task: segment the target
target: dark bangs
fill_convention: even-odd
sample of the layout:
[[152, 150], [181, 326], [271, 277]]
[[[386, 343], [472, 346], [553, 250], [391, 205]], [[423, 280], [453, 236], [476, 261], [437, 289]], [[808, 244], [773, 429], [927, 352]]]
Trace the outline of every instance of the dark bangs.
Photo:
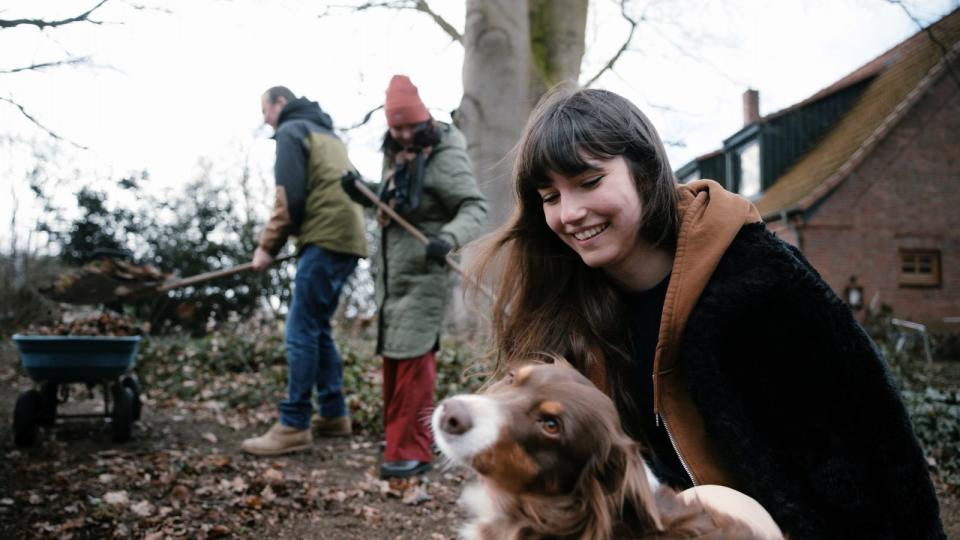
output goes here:
[[521, 147], [516, 172], [517, 187], [521, 195], [530, 193], [550, 185], [549, 173], [553, 172], [565, 176], [575, 176], [592, 168], [585, 158], [608, 159], [623, 153], [623, 145], [611, 144], [611, 133], [593, 119], [582, 102], [577, 103], [563, 92], [555, 92], [547, 97], [533, 114]]

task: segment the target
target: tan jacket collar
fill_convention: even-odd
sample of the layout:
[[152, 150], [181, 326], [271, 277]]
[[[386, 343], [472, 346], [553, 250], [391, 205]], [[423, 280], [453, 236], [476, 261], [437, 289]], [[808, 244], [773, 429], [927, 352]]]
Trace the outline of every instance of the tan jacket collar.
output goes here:
[[681, 225], [678, 237], [671, 277], [664, 303], [654, 364], [654, 413], [664, 419], [679, 453], [696, 483], [719, 483], [721, 471], [715, 471], [711, 463], [713, 453], [703, 430], [702, 420], [686, 390], [677, 361], [679, 345], [687, 320], [721, 258], [738, 232], [744, 225], [761, 221], [758, 211], [748, 200], [727, 191], [714, 180], [698, 180], [678, 186]]

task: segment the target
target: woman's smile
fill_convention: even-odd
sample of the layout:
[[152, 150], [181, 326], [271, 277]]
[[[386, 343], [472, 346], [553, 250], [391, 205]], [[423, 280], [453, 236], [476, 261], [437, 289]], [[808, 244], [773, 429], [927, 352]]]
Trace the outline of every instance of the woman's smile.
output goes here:
[[592, 239], [603, 232], [609, 227], [609, 223], [605, 223], [585, 229], [584, 229], [571, 233], [574, 238], [580, 242], [584, 242]]

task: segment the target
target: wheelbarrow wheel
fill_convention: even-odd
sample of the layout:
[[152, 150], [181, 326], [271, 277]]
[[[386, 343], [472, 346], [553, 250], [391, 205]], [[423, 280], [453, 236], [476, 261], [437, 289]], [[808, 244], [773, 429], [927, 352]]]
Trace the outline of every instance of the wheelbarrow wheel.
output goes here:
[[39, 392], [40, 396], [37, 421], [41, 425], [47, 427], [53, 426], [55, 424], [58, 402], [58, 387], [57, 383], [51, 382], [46, 382], [41, 385]]
[[33, 389], [22, 393], [17, 399], [14, 410], [13, 428], [15, 445], [19, 447], [29, 447], [36, 443], [39, 428], [38, 421], [38, 417], [41, 401], [41, 396], [38, 391]]
[[122, 382], [123, 386], [131, 390], [133, 395], [132, 402], [132, 418], [134, 422], [139, 421], [141, 417], [142, 406], [141, 399], [141, 391], [139, 383], [135, 375], [128, 375], [123, 378]]
[[132, 432], [133, 416], [133, 393], [131, 389], [123, 384], [114, 385], [114, 404], [111, 418], [113, 439], [116, 442], [125, 442], [129, 440]]

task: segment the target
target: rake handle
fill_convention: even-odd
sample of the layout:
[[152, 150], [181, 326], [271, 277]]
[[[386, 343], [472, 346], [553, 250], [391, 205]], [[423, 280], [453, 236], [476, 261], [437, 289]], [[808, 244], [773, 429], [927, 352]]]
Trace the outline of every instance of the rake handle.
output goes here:
[[[389, 217], [426, 246], [430, 241], [427, 236], [403, 218], [391, 207], [380, 200], [378, 196], [371, 191], [361, 180], [357, 179], [354, 182], [358, 190], [381, 210], [385, 212]], [[464, 270], [459, 265], [448, 253], [445, 258], [447, 265], [462, 276], [466, 277]]]
[[[354, 180], [355, 187], [375, 205], [408, 232], [425, 245], [429, 244], [429, 238], [415, 227], [399, 215], [393, 208], [386, 204], [375, 194], [358, 178]], [[491, 302], [495, 302], [495, 296], [488, 288], [481, 283], [477, 282], [471, 277], [467, 275], [457, 261], [449, 253], [445, 257], [445, 261], [449, 267], [466, 279], [473, 281], [477, 287]]]
[[[252, 262], [249, 262], [223, 269], [199, 274], [185, 278], [168, 281], [157, 287], [156, 292], [165, 292], [174, 289], [205, 282], [215, 279], [247, 271], [252, 269]], [[271, 264], [275, 264], [281, 262], [294, 258], [296, 255], [290, 254], [275, 259]]]

